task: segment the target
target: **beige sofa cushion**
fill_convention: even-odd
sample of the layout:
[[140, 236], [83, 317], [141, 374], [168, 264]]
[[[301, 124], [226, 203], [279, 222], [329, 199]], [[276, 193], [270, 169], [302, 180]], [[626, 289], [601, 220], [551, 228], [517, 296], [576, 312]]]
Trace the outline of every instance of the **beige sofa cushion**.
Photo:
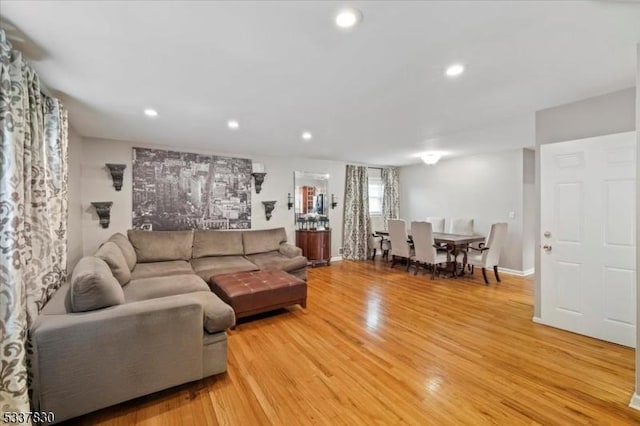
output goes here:
[[173, 261], [158, 262], [142, 263], [138, 263], [131, 274], [131, 279], [134, 280], [145, 278], [189, 274], [193, 274], [194, 272], [191, 266], [187, 261], [181, 260], [177, 260]]
[[128, 266], [130, 271], [132, 270], [137, 262], [136, 254], [134, 248], [127, 237], [120, 233], [116, 233], [111, 236], [108, 241], [115, 243], [120, 249], [123, 255]]
[[279, 252], [272, 252], [249, 255], [247, 257], [250, 261], [258, 266], [261, 270], [281, 270], [289, 272], [307, 267], [307, 258], [303, 256], [289, 257], [283, 255]]
[[209, 333], [217, 333], [235, 325], [235, 314], [231, 306], [227, 304], [215, 295], [214, 293], [207, 289], [207, 291], [190, 293], [179, 296], [184, 300], [192, 300], [200, 304], [203, 308], [204, 320], [204, 328]]
[[208, 291], [210, 287], [199, 277], [191, 273], [187, 275], [177, 275], [146, 278], [132, 280], [123, 290], [126, 303], [182, 294], [190, 293], [198, 291]]
[[175, 260], [189, 260], [192, 254], [193, 234], [193, 230], [183, 231], [152, 231], [128, 230], [128, 237], [135, 250], [138, 263], [157, 262]]
[[101, 245], [97, 252], [96, 251], [95, 256], [105, 261], [111, 270], [114, 276], [122, 286], [126, 284], [131, 280], [131, 272], [119, 246], [113, 242], [108, 241]]
[[211, 256], [244, 255], [242, 236], [242, 231], [228, 231], [206, 230], [197, 230], [194, 232], [193, 247], [193, 251], [192, 258], [199, 258]]
[[119, 283], [114, 277], [109, 267], [105, 261], [96, 257], [89, 256], [81, 259], [74, 268], [71, 281], [71, 307], [74, 312], [79, 312], [88, 311], [124, 303], [124, 294], [122, 288]]
[[242, 256], [220, 256], [218, 257], [211, 257], [195, 259], [192, 259], [191, 264], [196, 274], [203, 279], [208, 282], [211, 276], [246, 271], [254, 271], [260, 269], [255, 265]]
[[242, 232], [243, 236], [244, 252], [247, 255], [272, 251], [278, 251], [280, 244], [287, 241], [286, 232], [284, 228], [276, 228], [267, 230], [245, 231]]

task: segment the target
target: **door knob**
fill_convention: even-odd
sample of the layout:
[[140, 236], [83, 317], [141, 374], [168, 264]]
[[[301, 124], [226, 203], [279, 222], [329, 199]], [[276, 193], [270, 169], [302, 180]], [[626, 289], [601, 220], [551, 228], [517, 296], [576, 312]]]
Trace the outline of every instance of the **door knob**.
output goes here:
[[550, 252], [552, 250], [552, 246], [550, 245], [546, 245], [546, 244], [542, 247], [545, 251]]

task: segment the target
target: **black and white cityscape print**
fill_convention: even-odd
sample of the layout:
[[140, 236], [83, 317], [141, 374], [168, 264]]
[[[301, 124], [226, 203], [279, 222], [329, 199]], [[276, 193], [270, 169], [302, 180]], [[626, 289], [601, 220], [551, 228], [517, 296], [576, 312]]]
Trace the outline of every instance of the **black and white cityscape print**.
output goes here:
[[133, 148], [133, 228], [149, 230], [222, 229], [247, 229], [251, 227], [251, 178], [252, 164], [250, 159], [235, 158], [146, 148]]

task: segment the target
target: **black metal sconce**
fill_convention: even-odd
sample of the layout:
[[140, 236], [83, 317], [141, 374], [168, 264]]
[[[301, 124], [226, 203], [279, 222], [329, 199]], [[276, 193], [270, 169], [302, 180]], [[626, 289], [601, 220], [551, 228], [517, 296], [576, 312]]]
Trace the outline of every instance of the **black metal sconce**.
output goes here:
[[115, 187], [116, 191], [120, 191], [122, 187], [124, 169], [126, 168], [126, 164], [121, 164], [105, 163], [110, 172], [113, 180], [113, 186]]
[[266, 175], [267, 174], [263, 172], [259, 173], [256, 172], [252, 173], [253, 178], [254, 176], [256, 194], [259, 194], [261, 191], [261, 187], [264, 181], [264, 179]]
[[291, 193], [288, 193], [288, 204], [287, 202], [288, 210], [290, 210], [294, 205]]
[[266, 220], [268, 221], [272, 217], [272, 213], [275, 207], [276, 201], [262, 201], [263, 205], [264, 205], [265, 211]]
[[335, 199], [335, 195], [333, 194], [331, 194], [331, 208], [334, 209], [336, 208], [338, 204], [336, 200]]
[[110, 212], [113, 202], [110, 201], [106, 202], [90, 202], [95, 208], [99, 218], [99, 222], [102, 228], [108, 228], [110, 221]]

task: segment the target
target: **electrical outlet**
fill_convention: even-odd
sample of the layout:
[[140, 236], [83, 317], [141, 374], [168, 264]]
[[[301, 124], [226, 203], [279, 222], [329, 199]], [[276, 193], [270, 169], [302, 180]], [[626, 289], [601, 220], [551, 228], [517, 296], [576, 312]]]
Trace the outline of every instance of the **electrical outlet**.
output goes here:
[[343, 249], [341, 246], [338, 251], [338, 252], [341, 256], [343, 253]]

